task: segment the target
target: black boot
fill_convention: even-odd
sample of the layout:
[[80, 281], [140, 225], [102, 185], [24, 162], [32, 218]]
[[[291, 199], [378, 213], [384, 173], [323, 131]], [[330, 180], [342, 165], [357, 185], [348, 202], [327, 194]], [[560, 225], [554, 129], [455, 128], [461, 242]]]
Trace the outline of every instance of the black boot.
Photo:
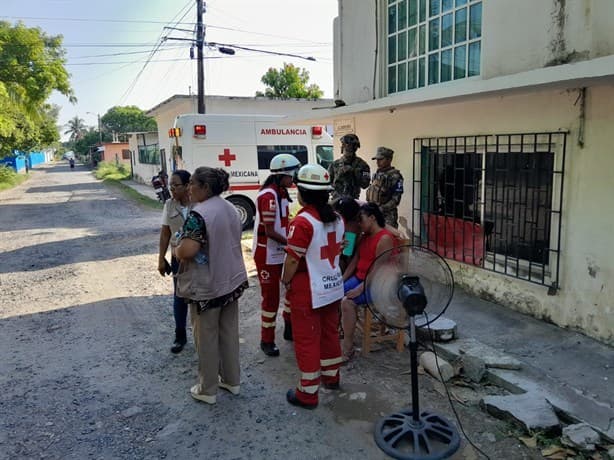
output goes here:
[[182, 351], [184, 347], [187, 342], [186, 329], [184, 328], [175, 328], [175, 340], [171, 348], [171, 352], [176, 354]]
[[283, 338], [288, 341], [292, 341], [293, 339], [292, 330], [292, 326], [291, 321], [287, 320], [284, 320], [284, 327]]
[[274, 342], [262, 342], [262, 340], [260, 345], [261, 349], [265, 354], [266, 355], [271, 357], [275, 357], [279, 356], [280, 353], [278, 348], [277, 347]]

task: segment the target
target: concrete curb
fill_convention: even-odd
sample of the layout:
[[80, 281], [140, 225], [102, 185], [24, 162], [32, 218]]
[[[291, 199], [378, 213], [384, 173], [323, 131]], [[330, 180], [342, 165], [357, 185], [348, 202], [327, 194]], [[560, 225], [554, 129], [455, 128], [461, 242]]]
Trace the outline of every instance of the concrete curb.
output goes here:
[[[567, 419], [587, 424], [601, 435], [607, 442], [614, 442], [614, 409], [593, 399], [574, 388], [556, 381], [538, 369], [532, 367], [496, 350], [498, 357], [502, 359], [505, 368], [497, 368], [495, 363], [491, 361], [492, 357], [482, 351], [491, 348], [487, 346], [479, 347], [479, 342], [474, 339], [468, 339], [475, 347], [467, 349], [466, 353], [462, 353], [463, 339], [446, 343], [435, 343], [434, 347], [438, 354], [450, 362], [462, 361], [464, 356], [470, 356], [475, 359], [479, 359], [487, 363], [484, 378], [490, 382], [509, 391], [513, 396], [502, 397], [500, 401], [493, 399], [486, 402], [491, 406], [499, 406], [491, 412], [501, 411], [509, 414], [506, 408], [516, 395], [525, 395], [533, 400], [536, 404], [545, 399], [555, 411]], [[550, 421], [548, 411], [544, 411], [544, 419], [540, 422], [535, 420], [535, 416], [527, 411], [525, 419], [518, 412], [512, 415], [518, 418], [519, 422], [527, 427], [544, 425], [549, 427]], [[477, 356], [470, 354], [480, 349], [481, 355]], [[515, 367], [510, 368], [510, 364]]]

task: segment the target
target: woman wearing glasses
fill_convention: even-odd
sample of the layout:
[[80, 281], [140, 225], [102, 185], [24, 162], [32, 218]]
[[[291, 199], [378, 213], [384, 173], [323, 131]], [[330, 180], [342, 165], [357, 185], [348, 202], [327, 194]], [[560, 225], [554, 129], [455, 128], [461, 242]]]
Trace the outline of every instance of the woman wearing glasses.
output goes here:
[[[187, 187], [190, 179], [190, 172], [183, 170], [177, 170], [171, 176], [169, 185], [171, 193], [171, 198], [165, 202], [162, 215], [162, 223], [160, 232], [158, 266], [158, 270], [161, 275], [171, 274], [176, 275], [179, 263], [175, 255], [175, 249], [177, 245], [177, 233], [180, 232], [187, 217], [189, 209], [189, 199]], [[188, 308], [184, 299], [177, 296], [176, 280], [173, 276], [174, 291], [173, 300], [173, 309], [175, 324], [175, 339], [171, 349], [171, 353], [180, 353], [187, 342], [186, 329], [187, 312]], [[169, 245], [171, 249], [171, 262], [170, 266], [165, 258]]]

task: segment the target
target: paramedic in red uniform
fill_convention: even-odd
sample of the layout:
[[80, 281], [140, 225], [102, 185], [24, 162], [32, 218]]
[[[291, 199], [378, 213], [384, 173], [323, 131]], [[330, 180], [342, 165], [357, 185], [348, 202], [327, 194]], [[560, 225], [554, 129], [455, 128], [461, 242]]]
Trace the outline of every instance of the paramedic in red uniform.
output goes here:
[[319, 165], [309, 164], [301, 167], [295, 180], [298, 190], [298, 200], [303, 207], [290, 224], [282, 280], [286, 288], [292, 311], [291, 317], [296, 358], [301, 377], [296, 388], [288, 390], [286, 398], [290, 404], [309, 409], [317, 408], [320, 380], [327, 389], [339, 389], [339, 367], [342, 360], [338, 331], [340, 301], [343, 296], [343, 279], [339, 264], [343, 241], [344, 225], [341, 218], [328, 203], [331, 187], [328, 172]]
[[[284, 259], [288, 225], [289, 221], [289, 196], [287, 188], [292, 185], [293, 176], [300, 166], [298, 159], [291, 154], [280, 154], [272, 157], [269, 168], [270, 173], [257, 196], [257, 209], [254, 228], [252, 253], [257, 269], [262, 298], [261, 305], [261, 349], [268, 356], [279, 356], [279, 350], [275, 343], [275, 334], [276, 318], [280, 300], [280, 282], [282, 266]], [[288, 304], [284, 304], [283, 316], [285, 325], [284, 336], [285, 340], [292, 340], [292, 334]]]

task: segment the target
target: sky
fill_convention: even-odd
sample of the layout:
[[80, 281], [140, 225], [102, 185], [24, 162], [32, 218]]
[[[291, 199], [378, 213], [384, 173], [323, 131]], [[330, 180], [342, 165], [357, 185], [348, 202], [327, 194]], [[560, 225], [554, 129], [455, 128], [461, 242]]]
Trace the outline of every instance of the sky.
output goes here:
[[[12, 23], [19, 21], [30, 27], [39, 27], [48, 35], [62, 35], [72, 87], [79, 102], [73, 105], [62, 95], [54, 93], [49, 101], [60, 106], [59, 124], [65, 125], [69, 119], [78, 116], [89, 126], [97, 126], [97, 115], [103, 115], [113, 106], [135, 105], [146, 111], [175, 94], [197, 94], [197, 59], [190, 60], [190, 41], [170, 39], [171, 37], [192, 39], [196, 20], [196, 0], [108, 0], [104, 2], [89, 0], [1, 0], [0, 19]], [[324, 97], [333, 98], [332, 22], [337, 13], [337, 2], [333, 0], [207, 0], [205, 8], [205, 41], [240, 46], [268, 51], [314, 57], [316, 61], [238, 50], [234, 56], [223, 55], [215, 49], [205, 48], [205, 95], [254, 96], [256, 91], [266, 89], [260, 80], [270, 67], [280, 68], [287, 62], [308, 70], [311, 83], [316, 84], [324, 91]], [[188, 30], [170, 30], [164, 26]]]

